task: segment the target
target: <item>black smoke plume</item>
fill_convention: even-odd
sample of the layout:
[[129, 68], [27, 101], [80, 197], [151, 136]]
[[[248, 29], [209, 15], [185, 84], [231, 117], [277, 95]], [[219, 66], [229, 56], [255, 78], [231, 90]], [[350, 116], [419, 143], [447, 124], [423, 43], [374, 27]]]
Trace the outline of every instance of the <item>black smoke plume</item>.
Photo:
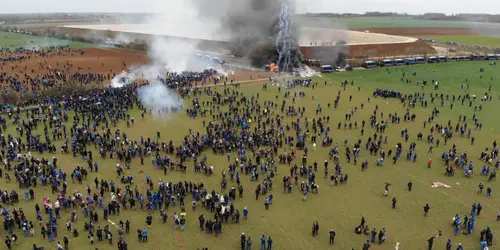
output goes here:
[[[279, 57], [276, 47], [276, 37], [279, 31], [279, 21], [281, 9], [284, 4], [289, 4], [292, 10], [294, 10], [294, 4], [293, 0], [206, 0], [195, 3], [198, 8], [198, 13], [201, 18], [206, 18], [215, 21], [219, 24], [218, 32], [229, 39], [231, 52], [237, 56], [246, 57], [250, 59], [252, 66], [260, 67], [264, 64], [272, 63], [276, 63]], [[292, 40], [290, 48], [291, 54], [291, 59], [290, 68], [298, 67], [302, 59], [299, 49], [298, 38], [298, 27], [292, 23]], [[289, 71], [289, 69], [280, 69]]]

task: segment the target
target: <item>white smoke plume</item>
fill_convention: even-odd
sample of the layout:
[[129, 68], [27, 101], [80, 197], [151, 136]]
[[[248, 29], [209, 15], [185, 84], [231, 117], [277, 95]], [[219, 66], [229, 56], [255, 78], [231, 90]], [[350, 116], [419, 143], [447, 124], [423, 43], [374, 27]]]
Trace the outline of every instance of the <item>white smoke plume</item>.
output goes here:
[[146, 80], [150, 83], [141, 86], [137, 88], [137, 94], [140, 101], [146, 109], [150, 110], [152, 115], [156, 118], [161, 117], [165, 118], [174, 111], [176, 111], [182, 108], [183, 100], [176, 92], [168, 88], [165, 84], [161, 82], [160, 78], [164, 77], [168, 71], [161, 63], [152, 61], [156, 63], [129, 68], [130, 72], [126, 72], [124, 71], [114, 77], [111, 81], [110, 87], [115, 88], [121, 88], [140, 80]]
[[110, 86], [113, 88], [121, 88], [133, 82], [133, 78], [129, 76], [130, 74], [130, 73], [123, 71], [122, 72], [114, 77], [111, 81]]
[[26, 36], [25, 40], [24, 38], [25, 49], [31, 49], [38, 50], [45, 49], [51, 47], [53, 47], [66, 46], [70, 44], [70, 41], [68, 40], [59, 39], [55, 38], [42, 37]]
[[297, 74], [298, 72], [299, 76], [307, 78], [314, 77], [322, 77], [320, 73], [314, 70], [307, 66], [303, 65], [298, 69]]
[[149, 46], [149, 54], [153, 64], [162, 66], [172, 72], [180, 73], [186, 71], [201, 72], [207, 69], [215, 68], [216, 64], [212, 63], [208, 57], [203, 54], [196, 51], [197, 42], [189, 40], [183, 41], [176, 39], [169, 39], [164, 37], [156, 36], [151, 39]]
[[158, 81], [154, 81], [151, 83], [138, 88], [137, 92], [139, 99], [146, 109], [151, 110], [153, 117], [165, 117], [170, 113], [178, 110], [182, 108], [182, 104], [183, 102], [182, 98], [173, 92], [166, 86], [162, 83]]

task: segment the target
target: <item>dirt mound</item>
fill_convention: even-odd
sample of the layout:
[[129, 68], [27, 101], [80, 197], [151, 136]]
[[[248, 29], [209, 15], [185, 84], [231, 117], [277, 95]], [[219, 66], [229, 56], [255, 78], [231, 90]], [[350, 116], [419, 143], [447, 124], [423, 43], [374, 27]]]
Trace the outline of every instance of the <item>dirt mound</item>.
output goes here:
[[350, 46], [349, 51], [349, 58], [370, 57], [398, 56], [409, 55], [419, 55], [432, 54], [436, 53], [435, 49], [430, 46], [421, 40], [410, 43], [381, 44], [364, 45], [354, 46]]
[[392, 35], [407, 36], [430, 36], [453, 35], [474, 35], [475, 33], [471, 29], [465, 28], [443, 28], [421, 27], [395, 27], [391, 28], [379, 28], [357, 29], [352, 30], [363, 31], [367, 30], [373, 33], [379, 33]]

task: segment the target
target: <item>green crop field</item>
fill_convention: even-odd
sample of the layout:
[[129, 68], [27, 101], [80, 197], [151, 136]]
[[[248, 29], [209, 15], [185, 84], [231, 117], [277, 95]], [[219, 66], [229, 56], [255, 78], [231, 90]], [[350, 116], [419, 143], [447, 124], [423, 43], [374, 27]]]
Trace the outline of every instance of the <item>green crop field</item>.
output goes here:
[[[103, 209], [96, 208], [99, 218], [98, 227], [109, 225], [114, 234], [114, 245], [118, 238], [114, 223], [131, 220], [131, 233], [124, 236], [130, 249], [194, 249], [205, 247], [211, 250], [240, 249], [240, 237], [243, 231], [253, 239], [253, 249], [259, 249], [259, 240], [262, 235], [274, 238], [273, 249], [360, 249], [370, 236], [354, 234], [354, 230], [363, 215], [370, 230], [387, 228], [387, 241], [381, 245], [373, 244], [371, 249], [392, 249], [400, 241], [400, 249], [427, 250], [427, 240], [441, 229], [443, 235], [434, 241], [435, 249], [445, 249], [446, 240], [451, 239], [454, 250], [459, 242], [467, 249], [479, 249], [480, 230], [489, 226], [495, 235], [494, 245], [491, 249], [496, 249], [500, 225], [495, 219], [500, 205], [500, 187], [497, 181], [488, 182], [488, 177], [479, 175], [484, 162], [478, 159], [484, 149], [492, 150], [492, 142], [500, 139], [498, 108], [500, 92], [500, 66], [489, 66], [487, 62], [461, 62], [374, 69], [330, 74], [312, 79], [319, 84], [315, 87], [279, 88], [268, 83], [266, 90], [263, 83], [242, 84], [239, 88], [229, 87], [225, 93], [223, 86], [214, 88], [209, 97], [205, 92], [185, 98], [183, 111], [172, 114], [165, 120], [152, 118], [148, 113], [143, 120], [137, 108], [127, 111], [136, 121], [129, 126], [123, 121], [114, 126], [110, 123], [111, 138], [115, 131], [126, 134], [128, 140], [143, 146], [141, 138], [155, 140], [157, 131], [161, 132], [160, 142], [172, 141], [177, 146], [198, 132], [204, 136], [209, 122], [231, 126], [226, 122], [238, 118], [231, 112], [250, 113], [252, 118], [248, 132], [258, 134], [273, 127], [268, 136], [278, 136], [280, 130], [275, 119], [281, 115], [281, 125], [299, 122], [300, 130], [282, 128], [284, 135], [294, 138], [307, 132], [306, 145], [309, 149], [306, 165], [320, 164], [314, 178], [319, 187], [318, 194], [309, 193], [304, 201], [299, 185], [293, 185], [291, 193], [284, 192], [282, 178], [291, 174], [289, 168], [295, 164], [300, 167], [304, 151], [299, 149], [291, 165], [279, 163], [277, 156], [294, 147], [286, 144], [274, 154], [277, 170], [272, 190], [273, 202], [267, 211], [264, 205], [264, 197], [255, 198], [254, 190], [263, 180], [263, 173], [258, 181], [252, 181], [250, 174], [240, 173], [244, 195], [230, 201], [242, 215], [244, 206], [249, 210], [248, 220], [241, 217], [240, 223], [223, 223], [221, 234], [217, 236], [200, 231], [197, 218], [203, 213], [207, 220], [213, 218], [213, 212], [198, 205], [194, 211], [191, 206], [191, 194], [186, 195], [187, 225], [184, 231], [175, 230], [172, 220], [174, 213], [180, 213], [180, 205], [172, 206], [166, 211], [169, 217], [165, 224], [161, 221], [158, 210], [122, 209], [119, 215], [109, 215], [109, 221], [103, 220]], [[165, 175], [152, 164], [153, 156], [146, 157], [143, 166], [138, 158], [132, 158], [131, 169], [125, 169], [125, 176], [134, 176], [134, 184], [143, 195], [147, 193], [146, 175], [150, 175], [155, 187], [150, 192], [156, 192], [160, 178], [168, 182], [203, 182], [206, 189], [224, 194], [237, 183], [229, 178], [228, 167], [239, 156], [235, 149], [229, 157], [225, 154], [214, 154], [209, 146], [198, 156], [198, 163], [206, 154], [208, 165], [214, 166], [214, 174], [210, 176], [193, 172], [194, 160], [187, 159], [187, 173], [171, 170]], [[87, 161], [68, 153], [33, 153], [34, 157], [58, 158], [58, 166], [68, 174], [68, 193], [77, 190], [86, 194], [87, 184], [91, 185], [94, 194], [94, 178], [115, 181], [117, 187], [126, 188], [117, 178], [116, 167], [119, 159], [100, 159], [96, 144], [90, 143], [86, 147], [93, 152], [94, 160], [99, 162], [99, 172], [90, 172], [82, 184], [71, 180], [70, 174], [77, 165], [87, 168]], [[50, 187], [40, 185], [35, 189], [36, 201], [24, 201], [23, 189], [19, 188], [11, 172], [13, 182], [7, 184], [4, 178], [0, 179], [0, 187], [7, 190], [18, 189], [22, 201], [6, 208], [22, 208], [29, 220], [35, 222], [36, 236], [25, 238], [18, 228], [19, 244], [13, 249], [30, 249], [33, 244], [44, 244], [46, 249], [54, 249], [56, 243], [42, 239], [34, 210], [35, 202], [42, 206], [42, 197], [48, 196], [55, 199]], [[71, 209], [62, 213], [62, 219], [58, 220], [59, 235], [55, 242], [68, 234], [71, 250], [106, 249], [117, 249], [106, 241], [89, 244], [88, 233], [83, 230], [84, 217], [82, 209], [77, 207], [78, 221], [72, 225], [80, 231], [80, 236], [76, 238], [66, 231], [64, 224], [70, 217]], [[474, 166], [473, 177], [465, 177], [462, 168], [458, 167], [455, 176], [445, 176], [445, 165], [440, 156], [454, 146], [459, 154], [466, 151]], [[469, 213], [473, 202], [480, 202], [483, 207], [471, 235], [453, 235], [452, 218], [459, 213], [460, 218]], [[380, 156], [372, 155], [364, 148], [367, 140], [375, 135], [383, 137], [380, 147], [385, 151], [396, 151], [395, 144], [402, 143], [402, 156], [394, 165], [390, 155], [380, 168], [375, 162]], [[407, 95], [419, 93], [428, 106], [424, 108], [419, 100], [413, 108], [397, 99], [373, 97], [372, 93], [377, 88], [394, 89]], [[476, 143], [456, 131], [446, 144], [440, 132], [430, 130], [432, 126], [450, 124], [454, 128], [460, 116], [467, 117], [466, 122]], [[328, 177], [334, 173], [335, 163], [329, 159], [329, 153], [337, 144], [339, 148], [339, 163], [349, 180], [345, 184], [331, 185]], [[315, 133], [311, 125], [321, 117], [325, 117], [323, 124], [334, 144], [325, 147], [321, 146], [325, 133]], [[136, 229], [147, 228], [145, 219], [149, 212], [153, 217], [153, 224], [149, 230], [147, 243], [138, 242]], [[209, 110], [206, 117], [188, 117], [185, 109], [191, 109], [194, 98], [198, 98], [202, 110]], [[346, 160], [346, 148], [352, 149], [358, 138], [362, 142], [356, 165]], [[378, 133], [370, 124], [370, 117], [375, 109], [377, 122], [386, 121], [388, 128], [384, 133]], [[285, 109], [289, 106], [304, 108], [304, 113], [289, 117], [279, 109], [286, 100]], [[9, 118], [2, 134], [23, 137], [16, 130], [16, 125]], [[416, 120], [409, 122], [392, 123], [390, 117], [396, 115], [402, 118], [406, 113], [415, 114]], [[476, 193], [480, 182], [493, 186], [492, 197]], [[410, 142], [416, 142], [416, 161], [406, 159]], [[441, 141], [430, 153], [426, 137], [431, 134]], [[88, 133], [107, 133], [103, 123], [92, 130], [93, 120], [89, 121]], [[234, 95], [235, 103], [217, 103], [214, 91], [220, 93], [223, 100]], [[261, 144], [252, 150], [247, 148], [248, 155], [255, 164], [259, 147], [268, 148]], [[316, 221], [320, 224], [319, 236], [311, 237], [311, 225]], [[335, 246], [329, 246], [328, 232], [331, 228], [336, 231]], [[228, 189], [221, 190], [222, 171], [227, 173]], [[69, 135], [75, 112], [68, 111], [70, 118], [66, 124]], [[462, 103], [458, 98], [467, 94], [476, 97]], [[114, 147], [127, 150], [123, 137]], [[238, 124], [231, 128], [234, 136], [243, 130]], [[431, 208], [428, 216], [424, 217], [423, 206], [428, 203]], [[329, 161], [327, 179], [323, 178], [325, 160]], [[482, 125], [482, 129], [474, 128], [473, 114]], [[80, 123], [87, 123], [87, 114], [78, 114]], [[401, 131], [407, 129], [410, 136], [407, 142], [401, 135]], [[391, 183], [387, 197], [383, 195], [386, 181]], [[441, 182], [451, 187], [430, 187], [434, 182]], [[34, 134], [43, 134], [44, 126], [40, 123]], [[480, 102], [485, 93], [492, 96], [492, 100]], [[311, 138], [317, 136], [317, 149], [313, 149]], [[368, 168], [362, 172], [360, 164], [368, 160]], [[390, 207], [393, 197], [397, 198], [397, 208]], [[107, 191], [104, 195], [105, 205], [111, 200]], [[412, 192], [406, 190], [409, 180], [413, 183]], [[337, 109], [333, 103], [340, 92], [340, 97]], [[307, 181], [306, 176], [299, 176], [298, 183]], [[440, 111], [429, 123], [433, 110]], [[439, 82], [439, 89], [434, 90], [433, 80]], [[366, 122], [363, 135], [360, 130], [362, 121]], [[432, 168], [427, 168], [428, 159], [433, 159]], [[423, 134], [424, 140], [416, 139], [419, 132]], [[64, 143], [60, 140], [56, 142], [57, 149]], [[349, 82], [345, 88], [339, 84], [343, 81]], [[345, 119], [346, 114], [352, 114], [350, 121]], [[351, 129], [343, 124], [355, 124]], [[40, 119], [52, 118], [41, 114]], [[170, 154], [176, 162], [181, 159]], [[21, 120], [28, 120], [22, 113]], [[423, 80], [429, 81], [423, 88]], [[49, 215], [43, 214], [44, 222]], [[3, 230], [0, 237], [6, 237]]]
[[53, 27], [67, 25], [84, 25], [99, 24], [95, 22], [53, 22], [51, 23], [36, 23], [16, 24], [12, 24], [9, 26], [14, 26], [18, 28], [28, 28], [47, 27]]
[[44, 37], [38, 36], [34, 36], [25, 34], [6, 32], [0, 32], [0, 47], [25, 47], [27, 48], [38, 47], [61, 46], [68, 45], [71, 47], [77, 48], [94, 47], [94, 45], [85, 43], [59, 39], [55, 38]]
[[461, 44], [462, 45], [476, 45], [487, 46], [496, 47], [500, 46], [500, 38], [496, 37], [483, 36], [477, 35], [471, 35], [469, 36], [465, 35], [463, 36], [430, 36], [429, 38], [433, 39], [437, 42], [443, 42], [441, 43], [450, 42], [457, 42]]
[[333, 23], [334, 22], [345, 25], [348, 29], [376, 28], [387, 28], [410, 27], [420, 27], [443, 28], [500, 28], [500, 24], [490, 23], [459, 22], [445, 21], [421, 20], [410, 18], [396, 17], [392, 18], [388, 17], [381, 17], [379, 18], [349, 18], [333, 19]]

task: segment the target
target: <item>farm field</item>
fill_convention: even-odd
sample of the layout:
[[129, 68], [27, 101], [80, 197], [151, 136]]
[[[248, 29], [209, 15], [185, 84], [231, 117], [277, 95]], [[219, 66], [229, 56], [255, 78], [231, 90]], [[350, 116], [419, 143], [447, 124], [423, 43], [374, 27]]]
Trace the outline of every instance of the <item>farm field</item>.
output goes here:
[[59, 39], [46, 37], [35, 36], [23, 34], [7, 32], [0, 32], [0, 47], [6, 47], [15, 48], [20, 47], [31, 48], [35, 47], [40, 48], [40, 47], [59, 46], [64, 46], [68, 45], [73, 48], [78, 48], [95, 47], [95, 45], [85, 43]]
[[388, 17], [384, 17], [376, 18], [377, 17], [369, 18], [335, 18], [331, 21], [345, 25], [349, 29], [376, 28], [406, 27], [411, 28], [431, 27], [440, 28], [500, 28], [500, 24], [490, 23], [464, 22], [441, 21], [425, 20], [421, 20], [410, 18], [396, 17], [392, 18]]
[[50, 22], [46, 23], [34, 23], [18, 24], [14, 24], [9, 26], [14, 26], [20, 28], [26, 29], [37, 28], [41, 28], [54, 27], [66, 25], [83, 25], [94, 24], [94, 22]]
[[[300, 119], [301, 134], [310, 129], [306, 144], [309, 150], [306, 165], [319, 164], [314, 182], [320, 186], [317, 194], [310, 193], [304, 201], [299, 184], [293, 186], [291, 193], [283, 191], [282, 178], [289, 175], [290, 165], [280, 163], [275, 159], [277, 172], [272, 187], [273, 201], [268, 211], [264, 206], [264, 197], [255, 200], [254, 190], [263, 180], [252, 181], [249, 174], [240, 173], [244, 195], [231, 201], [241, 214], [245, 206], [249, 211], [249, 216], [238, 223], [223, 224], [222, 233], [217, 236], [199, 231], [198, 218], [202, 213], [208, 221], [214, 214], [199, 205], [192, 209], [190, 194], [186, 199], [186, 228], [183, 232], [174, 228], [172, 218], [181, 212], [179, 205], [171, 206], [167, 211], [169, 219], [163, 223], [157, 210], [122, 209], [118, 215], [109, 215], [109, 222], [102, 219], [102, 209], [97, 208], [100, 228], [108, 224], [115, 234], [114, 223], [131, 220], [131, 233], [124, 236], [130, 249], [195, 249], [203, 247], [220, 250], [240, 248], [240, 237], [243, 232], [253, 239], [253, 249], [258, 249], [261, 235], [273, 237], [273, 249], [360, 249], [369, 236], [355, 234], [354, 230], [363, 216], [370, 229], [387, 229], [387, 240], [380, 245], [372, 244], [372, 249], [392, 249], [399, 241], [401, 249], [427, 249], [427, 240], [441, 229], [444, 235], [434, 240], [435, 248], [442, 249], [450, 237], [455, 249], [460, 241], [466, 250], [479, 248], [480, 231], [489, 226], [495, 235], [500, 231], [500, 225], [495, 220], [500, 204], [499, 186], [497, 181], [487, 182], [488, 177], [478, 175], [484, 163], [477, 158], [485, 148], [491, 149], [493, 140], [500, 140], [499, 127], [500, 117], [496, 115], [500, 99], [500, 70], [483, 61], [397, 67], [328, 74], [312, 79], [319, 84], [314, 87], [279, 88], [268, 82], [256, 82], [228, 88], [229, 94], [224, 93], [223, 86], [212, 89], [225, 97], [234, 92], [238, 103], [231, 108], [242, 109], [252, 99], [257, 99], [254, 105], [269, 109], [271, 115], [266, 117], [261, 110], [249, 124], [251, 131], [257, 131], [258, 115], [264, 121], [269, 117], [283, 116], [282, 123], [290, 125]], [[128, 112], [136, 121], [128, 127], [124, 120], [115, 126], [109, 125], [112, 132], [125, 133], [129, 141], [138, 141], [157, 138], [157, 132], [161, 132], [161, 141], [172, 141], [177, 146], [194, 131], [205, 135], [206, 129], [202, 122], [222, 123], [223, 119], [211, 117], [188, 117], [186, 110], [193, 108], [192, 102], [197, 97], [200, 104], [213, 101], [214, 96], [199, 94], [184, 98], [183, 110], [164, 119], [153, 118], [149, 113], [141, 120], [142, 111], [136, 108]], [[146, 176], [150, 176], [157, 190], [159, 178], [169, 182], [186, 181], [196, 183], [202, 182], [209, 192], [227, 193], [231, 186], [237, 187], [237, 183], [227, 177], [228, 189], [221, 190], [222, 174], [238, 155], [234, 150], [230, 155], [215, 154], [208, 147], [199, 158], [206, 154], [208, 164], [214, 166], [214, 174], [210, 176], [193, 172], [194, 160], [187, 160], [187, 173], [172, 170], [165, 174], [154, 166], [152, 156], [146, 157], [142, 166], [138, 157], [132, 159], [131, 169], [125, 169], [125, 176], [133, 176], [135, 184], [142, 194], [147, 192]], [[99, 172], [89, 172], [89, 177], [80, 184], [68, 178], [68, 190], [85, 192], [89, 183], [94, 193], [94, 178], [114, 181], [119, 188], [126, 188], [117, 178], [116, 169], [117, 159], [101, 159], [97, 147], [88, 145], [99, 165]], [[466, 152], [474, 163], [474, 175], [468, 179], [458, 167], [455, 176], [444, 176], [445, 166], [440, 156], [452, 148], [454, 144], [459, 152]], [[71, 250], [91, 249], [83, 224], [85, 219], [81, 208], [77, 208], [78, 221], [72, 225], [80, 231], [80, 237], [74, 237], [63, 227], [71, 212], [63, 212], [58, 227], [60, 232], [56, 242], [68, 234]], [[452, 216], [469, 214], [473, 202], [480, 202], [483, 208], [472, 234], [453, 236]], [[380, 168], [375, 163], [380, 156], [371, 155], [364, 145], [375, 134], [388, 138], [380, 146], [385, 152], [396, 151], [395, 144], [402, 143], [403, 154], [395, 165], [388, 156]], [[419, 102], [411, 110], [398, 99], [372, 97], [375, 88], [396, 90], [407, 95], [418, 93], [423, 94], [428, 106], [423, 108]], [[457, 124], [459, 117], [465, 116], [475, 143], [455, 132], [447, 144], [439, 132], [429, 132], [433, 125]], [[36, 197], [35, 201], [25, 201], [21, 192], [21, 202], [7, 208], [22, 208], [29, 219], [35, 221], [35, 202], [42, 206], [42, 197], [56, 198], [47, 185], [35, 188]], [[58, 152], [54, 154], [32, 152], [35, 157], [58, 158], [57, 165], [69, 175], [76, 166], [87, 166], [87, 160]], [[312, 129], [312, 118], [330, 117], [325, 124], [333, 141], [332, 145], [323, 147], [321, 143], [325, 133], [318, 135], [317, 149], [313, 150], [311, 136], [315, 134]], [[337, 144], [343, 174], [349, 174], [346, 184], [331, 185], [329, 179], [335, 165], [329, 158], [329, 152]], [[28, 249], [34, 244], [43, 244], [49, 250], [55, 245], [41, 238], [38, 225], [36, 235], [25, 241], [20, 230], [15, 231], [20, 237], [18, 249]], [[382, 135], [370, 126], [370, 117], [376, 108], [378, 120], [388, 120], [388, 128]], [[149, 212], [154, 218], [145, 244], [137, 240], [136, 229], [147, 228], [145, 219]], [[359, 139], [363, 140], [356, 166], [353, 161], [347, 162], [345, 153]], [[278, 108], [285, 100], [286, 106], [305, 107], [304, 115], [288, 116]], [[416, 115], [416, 121], [392, 123], [388, 115], [404, 116], [405, 112]], [[481, 182], [493, 187], [492, 197], [477, 193], [477, 187]], [[411, 142], [416, 142], [416, 162], [408, 161], [405, 156]], [[5, 114], [8, 123], [2, 134], [19, 136], [15, 126]], [[476, 100], [462, 104], [451, 99], [467, 94], [477, 96]], [[433, 152], [428, 152], [430, 144], [425, 140], [430, 133], [442, 141], [439, 146], [434, 143]], [[7, 183], [3, 177], [0, 181], [2, 189], [20, 189], [15, 181]], [[229, 104], [214, 105], [214, 114], [229, 112]], [[335, 246], [328, 246], [328, 232], [331, 228], [336, 231]], [[96, 241], [91, 248], [114, 249], [114, 245]], [[320, 226], [319, 236], [311, 237], [311, 224], [317, 221]], [[303, 150], [297, 149], [297, 157], [291, 164], [300, 166]], [[327, 178], [323, 178], [324, 160], [330, 161]], [[483, 129], [474, 128], [472, 118], [475, 113]], [[286, 145], [276, 150], [278, 155], [295, 147]], [[440, 114], [425, 125], [435, 107]], [[76, 114], [69, 110], [68, 131]], [[428, 203], [431, 208], [428, 216], [424, 217], [423, 206]], [[387, 198], [383, 195], [385, 183], [391, 183]], [[493, 96], [491, 100], [481, 103], [480, 98], [486, 94]], [[294, 128], [284, 131], [285, 135], [295, 138]], [[434, 182], [441, 182], [451, 187], [430, 187]], [[368, 161], [368, 169], [362, 171], [360, 165], [364, 160]], [[404, 129], [408, 130], [409, 138], [406, 142], [401, 134]], [[393, 196], [397, 198], [397, 208], [390, 207]], [[34, 134], [43, 134], [43, 126], [39, 125]], [[340, 92], [338, 107], [334, 108], [333, 102]], [[105, 204], [110, 201], [110, 193], [104, 193]], [[413, 183], [412, 192], [406, 190], [409, 180]], [[355, 122], [359, 125], [350, 128], [343, 125]], [[439, 89], [434, 90], [433, 81], [439, 81]], [[105, 128], [96, 127], [96, 132], [103, 134]], [[424, 140], [416, 140], [419, 132], [423, 133]], [[433, 161], [432, 168], [426, 168], [429, 158]], [[307, 177], [299, 176], [298, 182], [307, 181]], [[367, 121], [362, 135], [361, 121]], [[339, 83], [343, 81], [349, 82], [344, 89]], [[443, 94], [443, 105], [436, 95]], [[351, 114], [352, 118], [346, 122], [345, 114]], [[265, 103], [275, 102], [276, 109]], [[64, 142], [56, 141], [58, 150]], [[211, 110], [207, 103], [201, 109]], [[427, 85], [422, 87], [423, 80], [429, 81]], [[265, 126], [276, 126], [271, 121]], [[233, 129], [238, 132], [242, 130], [239, 126]], [[474, 108], [482, 104], [482, 110]], [[178, 157], [170, 155], [177, 162]], [[310, 125], [305, 125], [306, 117]]]
[[469, 36], [430, 36], [427, 38], [433, 39], [437, 42], [443, 42], [441, 43], [450, 42], [457, 42], [462, 45], [476, 45], [487, 46], [496, 47], [500, 46], [500, 38], [496, 37], [492, 37], [476, 35], [473, 35]]

